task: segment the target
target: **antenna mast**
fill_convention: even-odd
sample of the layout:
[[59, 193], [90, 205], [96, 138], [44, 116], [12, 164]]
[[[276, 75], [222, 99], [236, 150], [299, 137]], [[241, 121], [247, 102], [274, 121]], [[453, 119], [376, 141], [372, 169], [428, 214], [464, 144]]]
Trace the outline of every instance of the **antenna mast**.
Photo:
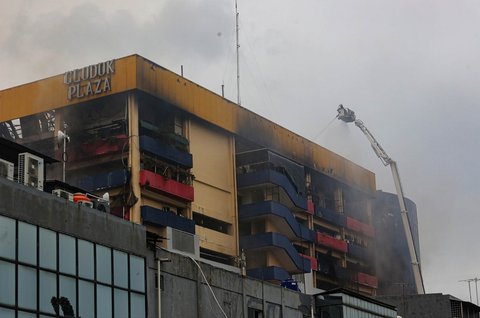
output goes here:
[[237, 81], [237, 104], [241, 106], [240, 93], [240, 74], [239, 55], [239, 47], [240, 49], [239, 40], [239, 15], [237, 3], [237, 0], [235, 0], [236, 21], [236, 51]]

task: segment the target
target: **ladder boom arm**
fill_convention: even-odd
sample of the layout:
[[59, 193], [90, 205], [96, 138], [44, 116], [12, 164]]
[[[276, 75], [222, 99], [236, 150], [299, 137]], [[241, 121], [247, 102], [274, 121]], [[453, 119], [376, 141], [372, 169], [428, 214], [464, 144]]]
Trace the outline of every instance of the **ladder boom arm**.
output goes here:
[[408, 216], [403, 189], [401, 183], [397, 165], [395, 161], [391, 159], [379, 143], [370, 132], [362, 121], [356, 118], [355, 112], [350, 109], [344, 107], [340, 104], [337, 110], [338, 113], [337, 118], [347, 123], [352, 122], [362, 131], [369, 141], [374, 151], [385, 166], [390, 166], [395, 185], [396, 190], [401, 213], [401, 218], [411, 261], [415, 284], [415, 287], [418, 294], [425, 294], [424, 286], [421, 271], [420, 264], [418, 260], [417, 253], [413, 239], [413, 234]]

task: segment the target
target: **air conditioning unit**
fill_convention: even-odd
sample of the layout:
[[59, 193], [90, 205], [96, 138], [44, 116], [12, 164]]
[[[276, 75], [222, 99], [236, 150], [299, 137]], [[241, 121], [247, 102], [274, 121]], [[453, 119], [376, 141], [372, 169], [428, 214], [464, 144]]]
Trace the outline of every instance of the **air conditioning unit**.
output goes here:
[[8, 161], [1, 159], [0, 160], [0, 177], [3, 177], [13, 181], [14, 175], [14, 164]]
[[33, 155], [29, 153], [20, 153], [18, 156], [18, 179], [19, 183], [35, 188], [39, 190], [43, 191], [44, 175], [44, 163], [43, 159], [37, 156]]
[[63, 198], [69, 201], [73, 202], [73, 194], [64, 190], [60, 189], [54, 189], [52, 192], [52, 194], [58, 197]]
[[199, 248], [199, 238], [197, 235], [181, 231], [170, 227], [166, 227], [168, 240], [167, 243], [167, 249], [174, 250], [186, 253], [191, 254], [198, 258], [200, 257]]

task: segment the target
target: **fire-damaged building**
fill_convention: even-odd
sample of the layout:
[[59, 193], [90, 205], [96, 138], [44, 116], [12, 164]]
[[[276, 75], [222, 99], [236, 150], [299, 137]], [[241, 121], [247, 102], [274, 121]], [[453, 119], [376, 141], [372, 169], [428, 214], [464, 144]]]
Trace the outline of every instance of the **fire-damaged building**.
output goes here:
[[[148, 236], [162, 238], [163, 248], [193, 255], [205, 260], [244, 270], [247, 276], [279, 284], [288, 284], [293, 280], [300, 283], [302, 291], [313, 294], [315, 289], [348, 288], [366, 295], [375, 295], [379, 284], [376, 274], [374, 251], [376, 233], [373, 226], [372, 213], [376, 190], [374, 173], [200, 86], [193, 82], [138, 55], [126, 57], [80, 68], [59, 75], [0, 91], [0, 136], [56, 160], [47, 167], [47, 175], [63, 184], [92, 193], [109, 201], [106, 213], [146, 227]], [[73, 201], [74, 191], [66, 187], [56, 192]], [[14, 170], [12, 178], [19, 178], [18, 171]]]

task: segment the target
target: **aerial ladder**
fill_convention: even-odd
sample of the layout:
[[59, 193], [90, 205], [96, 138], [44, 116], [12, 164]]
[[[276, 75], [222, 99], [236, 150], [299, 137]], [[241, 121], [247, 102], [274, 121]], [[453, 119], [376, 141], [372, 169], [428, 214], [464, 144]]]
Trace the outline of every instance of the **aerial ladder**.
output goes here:
[[391, 158], [387, 154], [362, 121], [356, 118], [355, 112], [348, 108], [342, 107], [344, 106], [339, 104], [337, 118], [347, 123], [353, 122], [364, 134], [370, 142], [373, 149], [376, 154], [385, 166], [390, 166], [394, 181], [400, 208], [401, 213], [401, 217], [406, 238], [411, 261], [415, 283], [415, 287], [418, 294], [425, 294], [423, 280], [421, 272], [420, 263], [419, 263], [413, 239], [413, 235], [408, 217], [407, 207], [406, 209], [405, 199], [396, 162]]

